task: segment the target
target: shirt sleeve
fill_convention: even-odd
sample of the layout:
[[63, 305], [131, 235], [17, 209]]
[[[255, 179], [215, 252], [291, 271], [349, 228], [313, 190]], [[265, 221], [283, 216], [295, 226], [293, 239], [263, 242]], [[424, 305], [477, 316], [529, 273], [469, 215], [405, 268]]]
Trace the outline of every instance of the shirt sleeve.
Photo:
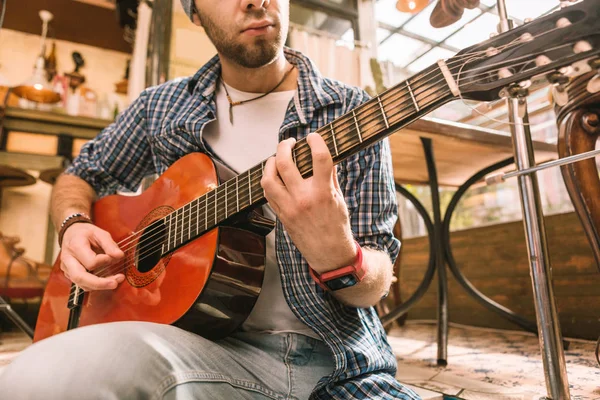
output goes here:
[[[344, 193], [349, 212], [351, 226], [356, 239], [362, 246], [387, 252], [392, 262], [396, 261], [400, 248], [400, 242], [393, 234], [393, 229], [398, 219], [398, 208], [393, 173], [391, 153], [387, 137], [343, 161], [338, 175], [340, 187]], [[348, 111], [367, 101], [370, 96], [363, 91], [356, 91], [350, 98]]]
[[143, 177], [152, 173], [153, 166], [148, 141], [146, 118], [146, 102], [147, 92], [144, 91], [125, 111], [118, 116], [117, 120], [106, 128], [95, 138], [85, 144], [71, 165], [65, 170], [65, 174], [78, 176], [92, 186], [99, 198], [116, 192], [119, 187], [124, 187], [132, 191], [136, 191]]

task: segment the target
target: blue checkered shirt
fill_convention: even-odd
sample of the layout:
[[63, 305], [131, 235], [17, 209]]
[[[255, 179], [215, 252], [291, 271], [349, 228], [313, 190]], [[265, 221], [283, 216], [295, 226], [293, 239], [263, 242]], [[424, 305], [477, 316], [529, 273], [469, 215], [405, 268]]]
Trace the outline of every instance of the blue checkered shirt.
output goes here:
[[[111, 194], [122, 187], [135, 192], [144, 176], [155, 173], [161, 174], [178, 159], [191, 152], [203, 152], [214, 156], [202, 138], [202, 129], [216, 116], [215, 91], [221, 68], [218, 57], [214, 57], [192, 77], [172, 81], [145, 90], [116, 121], [83, 147], [80, 153], [66, 172], [81, 177], [91, 185], [100, 197]], [[278, 220], [276, 226], [276, 247], [284, 295], [293, 313], [320, 336], [332, 350], [335, 366], [334, 374], [320, 379], [310, 399], [417, 399], [418, 395], [395, 381], [396, 361], [379, 319], [373, 308], [357, 308], [346, 306], [324, 291], [311, 279], [306, 262]], [[397, 219], [397, 206], [393, 181], [389, 142], [384, 140], [345, 160], [338, 166], [338, 178], [348, 207], [352, 229], [357, 241], [363, 246], [387, 252], [394, 261], [401, 245], [391, 232]], [[291, 136], [300, 139], [367, 100], [368, 96], [364, 91], [322, 77], [310, 60], [298, 52], [285, 48], [285, 56], [299, 70], [298, 91], [288, 107], [279, 134], [280, 141]]]

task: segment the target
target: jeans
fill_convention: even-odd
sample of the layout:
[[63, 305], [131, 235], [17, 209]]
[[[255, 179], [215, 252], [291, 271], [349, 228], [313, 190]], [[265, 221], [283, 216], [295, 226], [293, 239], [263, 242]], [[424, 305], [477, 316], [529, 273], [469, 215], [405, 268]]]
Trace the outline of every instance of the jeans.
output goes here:
[[291, 333], [273, 335], [254, 332], [238, 332], [227, 338], [214, 342], [172, 326], [143, 322], [116, 322], [79, 328], [41, 341], [24, 350], [0, 375], [0, 398], [13, 400], [34, 399], [86, 400], [91, 399], [209, 399], [213, 400], [262, 399], [307, 399], [321, 377], [331, 374], [334, 368], [333, 357], [328, 347], [320, 341], [303, 335]]

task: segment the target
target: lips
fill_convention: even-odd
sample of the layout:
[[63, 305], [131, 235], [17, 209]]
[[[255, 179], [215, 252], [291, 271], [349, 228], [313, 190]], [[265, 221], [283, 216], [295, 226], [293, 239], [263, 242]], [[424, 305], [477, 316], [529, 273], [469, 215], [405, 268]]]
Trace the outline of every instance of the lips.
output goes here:
[[249, 24], [244, 30], [243, 28], [242, 32], [251, 31], [258, 31], [270, 27], [274, 25], [273, 23], [269, 21], [264, 20], [262, 21], [255, 22], [251, 24]]

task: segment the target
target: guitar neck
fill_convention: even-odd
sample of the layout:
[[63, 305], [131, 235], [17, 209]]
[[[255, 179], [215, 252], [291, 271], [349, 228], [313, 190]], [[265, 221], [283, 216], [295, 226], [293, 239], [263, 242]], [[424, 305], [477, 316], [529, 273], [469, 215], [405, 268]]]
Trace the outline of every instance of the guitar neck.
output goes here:
[[[347, 158], [376, 142], [381, 140], [436, 108], [454, 98], [438, 64], [400, 83], [349, 112], [315, 131], [322, 136], [330, 151], [335, 165]], [[167, 228], [168, 239], [162, 253], [167, 253], [241, 212], [247, 211], [265, 203], [264, 193], [260, 183], [266, 162], [266, 159], [245, 172], [227, 181], [165, 217], [163, 222]], [[307, 177], [312, 176], [312, 160], [309, 147], [305, 138], [297, 142], [292, 152], [292, 157], [302, 176]]]

